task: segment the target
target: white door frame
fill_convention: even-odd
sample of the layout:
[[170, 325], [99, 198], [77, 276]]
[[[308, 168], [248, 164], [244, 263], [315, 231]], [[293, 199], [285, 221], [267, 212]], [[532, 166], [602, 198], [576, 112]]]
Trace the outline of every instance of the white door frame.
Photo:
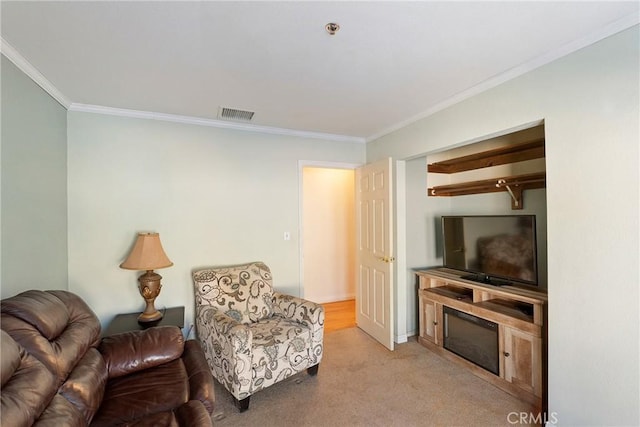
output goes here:
[[[407, 307], [402, 305], [406, 305], [408, 291], [413, 292], [413, 287], [409, 284], [406, 259], [406, 160], [394, 160], [394, 198], [393, 202], [394, 208], [394, 223], [396, 263], [395, 274], [395, 305], [394, 309], [395, 335], [394, 339], [396, 343], [403, 343], [408, 341], [407, 328]], [[313, 167], [354, 170], [366, 163], [356, 163], [298, 160], [299, 200], [298, 240], [299, 254], [299, 296], [304, 298], [304, 269], [303, 242], [303, 167]]]
[[[407, 313], [408, 309], [407, 304], [407, 291], [412, 292], [417, 292], [413, 285], [414, 279], [409, 283], [406, 259], [406, 175], [406, 164], [405, 160], [393, 160], [394, 186], [395, 184], [393, 205], [394, 211], [394, 226], [395, 239], [394, 239], [396, 259], [395, 278], [395, 302], [396, 306], [394, 310], [395, 320], [394, 340], [397, 344], [407, 342], [408, 338], [407, 331]], [[401, 310], [400, 304], [404, 305]]]
[[334, 162], [320, 161], [298, 160], [299, 205], [298, 234], [299, 260], [299, 296], [304, 298], [304, 265], [303, 242], [304, 237], [303, 222], [304, 217], [303, 206], [303, 167], [313, 167], [331, 169], [345, 169], [354, 170], [363, 165], [360, 163], [350, 163]]

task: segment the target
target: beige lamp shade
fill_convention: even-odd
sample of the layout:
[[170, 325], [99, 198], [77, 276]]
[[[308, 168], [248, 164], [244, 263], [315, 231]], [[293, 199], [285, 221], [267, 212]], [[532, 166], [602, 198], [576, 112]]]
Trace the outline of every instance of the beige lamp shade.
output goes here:
[[119, 266], [124, 269], [137, 270], [146, 270], [148, 271], [172, 266], [173, 264], [168, 258], [163, 249], [158, 233], [139, 233], [134, 246], [126, 260]]

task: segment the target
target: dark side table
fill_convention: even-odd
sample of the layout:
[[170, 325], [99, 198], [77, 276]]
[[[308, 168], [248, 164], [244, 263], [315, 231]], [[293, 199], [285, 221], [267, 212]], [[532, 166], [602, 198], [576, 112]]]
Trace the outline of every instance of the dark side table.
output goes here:
[[108, 336], [128, 331], [141, 330], [156, 326], [177, 326], [182, 329], [184, 326], [184, 306], [168, 308], [159, 311], [163, 312], [163, 317], [159, 320], [151, 322], [142, 323], [138, 323], [137, 319], [140, 313], [140, 312], [121, 314], [116, 315], [107, 327], [103, 335], [104, 336]]

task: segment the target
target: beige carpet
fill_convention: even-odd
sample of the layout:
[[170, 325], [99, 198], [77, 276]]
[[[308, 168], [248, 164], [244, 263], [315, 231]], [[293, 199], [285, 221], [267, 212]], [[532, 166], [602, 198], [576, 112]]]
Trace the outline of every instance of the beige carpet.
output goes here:
[[234, 426], [509, 426], [508, 414], [512, 412], [530, 412], [531, 407], [454, 364], [429, 351], [414, 340], [396, 346], [396, 351], [390, 352], [358, 328], [349, 328], [327, 334], [325, 338], [325, 351], [317, 377], [310, 377], [304, 372], [255, 394], [251, 398], [249, 410], [243, 413], [238, 412], [231, 397], [222, 386], [216, 383], [216, 408], [212, 417], [216, 427]]

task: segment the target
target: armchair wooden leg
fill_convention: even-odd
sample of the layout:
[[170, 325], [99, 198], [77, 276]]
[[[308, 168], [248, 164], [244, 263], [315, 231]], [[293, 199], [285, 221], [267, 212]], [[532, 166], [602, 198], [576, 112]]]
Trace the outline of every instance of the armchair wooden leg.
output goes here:
[[248, 409], [250, 401], [250, 396], [244, 399], [240, 400], [239, 400], [234, 397], [235, 404], [238, 409], [241, 413], [246, 411]]
[[319, 364], [315, 364], [317, 365], [312, 366], [307, 369], [307, 371], [310, 376], [314, 376], [317, 375], [319, 367]]

